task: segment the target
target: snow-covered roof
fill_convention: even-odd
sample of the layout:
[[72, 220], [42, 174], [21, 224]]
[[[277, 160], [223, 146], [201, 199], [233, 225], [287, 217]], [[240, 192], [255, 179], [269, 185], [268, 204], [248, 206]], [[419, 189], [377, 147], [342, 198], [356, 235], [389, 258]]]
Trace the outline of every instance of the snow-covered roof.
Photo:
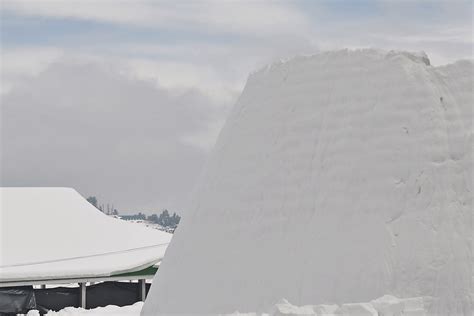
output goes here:
[[10, 281], [92, 277], [107, 276], [139, 270], [160, 262], [173, 235], [110, 217], [99, 211], [72, 188], [0, 188], [0, 282]]

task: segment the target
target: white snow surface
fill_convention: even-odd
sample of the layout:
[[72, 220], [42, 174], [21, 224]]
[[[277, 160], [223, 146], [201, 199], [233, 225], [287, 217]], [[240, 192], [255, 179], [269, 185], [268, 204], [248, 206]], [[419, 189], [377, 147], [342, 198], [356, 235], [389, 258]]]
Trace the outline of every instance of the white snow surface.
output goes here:
[[472, 248], [472, 154], [473, 62], [465, 61], [438, 68], [429, 65], [424, 55], [373, 50], [341, 50], [277, 63], [251, 75], [218, 140], [189, 215], [180, 223], [143, 308], [142, 315], [207, 314], [266, 311], [282, 297], [297, 305], [367, 301], [388, 293], [402, 298], [424, 296], [432, 298], [428, 315], [471, 315], [473, 263]]
[[35, 280], [67, 278], [104, 276], [143, 269], [160, 261], [163, 257], [172, 235], [155, 229], [151, 229], [110, 217], [99, 211], [74, 190], [69, 188], [0, 188], [0, 282], [15, 280]]
[[[321, 316], [427, 316], [423, 304], [424, 299], [420, 297], [401, 300], [395, 297], [387, 295], [367, 303], [357, 303], [343, 304], [342, 306], [334, 305], [314, 305], [296, 306], [284, 299], [275, 305], [269, 313], [257, 313], [253, 312], [247, 313], [241, 313], [237, 311], [233, 313], [222, 315], [223, 316]], [[64, 309], [57, 312], [51, 311], [46, 314], [52, 316], [65, 316], [88, 315], [92, 316], [109, 315], [123, 315], [132, 316], [139, 315], [143, 305], [142, 301], [130, 306], [119, 307], [111, 305], [88, 310], [70, 307]], [[35, 316], [39, 315], [39, 311], [31, 310], [26, 316]]]
[[340, 306], [336, 305], [314, 305], [296, 306], [284, 299], [275, 305], [273, 309], [270, 313], [241, 313], [237, 312], [227, 315], [241, 316], [245, 315], [252, 316], [305, 316], [309, 315], [316, 316], [427, 316], [424, 303], [425, 299], [420, 297], [405, 299], [399, 299], [393, 296], [387, 295], [367, 303], [347, 303]]
[[[144, 302], [138, 302], [134, 304], [129, 306], [120, 307], [112, 305], [86, 310], [87, 309], [69, 307], [61, 310], [57, 312], [51, 311], [45, 315], [52, 316], [72, 316], [83, 315], [92, 316], [113, 315], [136, 316], [140, 315], [141, 310]], [[33, 310], [28, 312], [27, 316], [40, 316], [39, 312], [37, 310]]]

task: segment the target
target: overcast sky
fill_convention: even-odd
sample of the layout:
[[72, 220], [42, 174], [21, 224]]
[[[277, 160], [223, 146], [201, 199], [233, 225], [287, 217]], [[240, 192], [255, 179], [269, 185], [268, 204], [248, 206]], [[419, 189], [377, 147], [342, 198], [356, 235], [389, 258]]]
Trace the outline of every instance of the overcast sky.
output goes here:
[[426, 52], [434, 65], [446, 64], [458, 59], [472, 58], [473, 30], [473, 1], [303, 1], [271, 2], [249, 1], [103, 1], [97, 0], [57, 1], [9, 1], [1, 0], [1, 83], [0, 88], [1, 142], [1, 182], [3, 186], [71, 186], [85, 196], [96, 195], [100, 202], [113, 204], [122, 212], [142, 211], [151, 212], [166, 208], [180, 212], [186, 210], [189, 197], [228, 113], [244, 86], [249, 73], [273, 61], [301, 54], [311, 54], [322, 50], [369, 47]]

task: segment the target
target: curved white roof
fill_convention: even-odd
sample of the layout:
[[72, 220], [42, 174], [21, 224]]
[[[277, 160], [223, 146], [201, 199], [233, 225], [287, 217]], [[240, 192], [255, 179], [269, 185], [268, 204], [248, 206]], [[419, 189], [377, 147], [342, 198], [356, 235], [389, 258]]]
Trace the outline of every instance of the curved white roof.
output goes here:
[[110, 217], [99, 211], [73, 189], [67, 188], [0, 188], [0, 282], [11, 281], [93, 277], [106, 276], [139, 270], [159, 262], [163, 257], [172, 235], [164, 232], [130, 223]]

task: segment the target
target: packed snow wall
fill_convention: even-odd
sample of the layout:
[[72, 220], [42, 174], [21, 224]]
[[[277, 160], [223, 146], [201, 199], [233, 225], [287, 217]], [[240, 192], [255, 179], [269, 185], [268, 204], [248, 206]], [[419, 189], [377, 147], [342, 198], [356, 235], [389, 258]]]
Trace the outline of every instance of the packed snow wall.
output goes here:
[[272, 65], [251, 75], [220, 136], [195, 198], [194, 209], [184, 218], [173, 239], [142, 311], [142, 315], [169, 314], [206, 314], [265, 311], [284, 297], [296, 305], [369, 301], [387, 293], [403, 298], [424, 296], [429, 303], [429, 315], [471, 315], [472, 271], [472, 150], [473, 62], [462, 62], [440, 68], [431, 66], [426, 55], [372, 50], [343, 50], [294, 59]]

